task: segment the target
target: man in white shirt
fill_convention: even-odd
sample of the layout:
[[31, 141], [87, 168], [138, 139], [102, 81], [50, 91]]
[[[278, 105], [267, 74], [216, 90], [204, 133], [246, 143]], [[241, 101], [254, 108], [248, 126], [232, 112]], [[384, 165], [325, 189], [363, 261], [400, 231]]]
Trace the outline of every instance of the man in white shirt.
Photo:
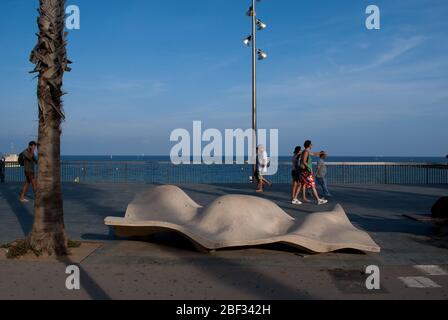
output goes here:
[[257, 192], [263, 192], [263, 185], [268, 184], [266, 185], [272, 186], [272, 183], [270, 181], [263, 177], [263, 175], [267, 174], [268, 170], [268, 165], [269, 161], [267, 153], [263, 145], [259, 145], [257, 148], [257, 171], [255, 175], [257, 179]]

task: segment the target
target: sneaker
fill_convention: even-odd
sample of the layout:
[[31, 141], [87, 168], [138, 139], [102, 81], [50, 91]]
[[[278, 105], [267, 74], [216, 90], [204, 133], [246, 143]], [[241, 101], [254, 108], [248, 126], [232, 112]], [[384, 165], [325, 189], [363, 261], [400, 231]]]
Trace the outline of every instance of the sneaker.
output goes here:
[[297, 199], [293, 199], [291, 203], [295, 205], [300, 205], [303, 203], [301, 202]]
[[317, 203], [319, 205], [327, 204], [328, 202], [328, 200], [323, 199], [319, 199]]
[[21, 199], [19, 197], [19, 201], [22, 203], [28, 203], [29, 201], [29, 200], [25, 198]]

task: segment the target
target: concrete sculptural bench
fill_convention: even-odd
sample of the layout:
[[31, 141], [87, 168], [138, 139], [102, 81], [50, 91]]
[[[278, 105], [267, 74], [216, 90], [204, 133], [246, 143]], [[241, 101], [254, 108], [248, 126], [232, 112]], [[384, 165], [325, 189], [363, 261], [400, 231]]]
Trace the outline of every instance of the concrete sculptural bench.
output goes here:
[[199, 249], [210, 251], [224, 248], [253, 246], [277, 243], [282, 243], [314, 253], [325, 253], [343, 249], [353, 249], [365, 252], [380, 252], [380, 248], [367, 233], [356, 228], [352, 225], [341, 206], [337, 205], [333, 211], [316, 213], [308, 215], [303, 222], [299, 223], [272, 201], [253, 196], [233, 195], [222, 196], [206, 207], [199, 205], [177, 186], [167, 186], [155, 187], [138, 194], [128, 207], [124, 218], [112, 217], [105, 218], [105, 224], [114, 228], [118, 237], [145, 236], [163, 231], [173, 231], [181, 234], [189, 239]]

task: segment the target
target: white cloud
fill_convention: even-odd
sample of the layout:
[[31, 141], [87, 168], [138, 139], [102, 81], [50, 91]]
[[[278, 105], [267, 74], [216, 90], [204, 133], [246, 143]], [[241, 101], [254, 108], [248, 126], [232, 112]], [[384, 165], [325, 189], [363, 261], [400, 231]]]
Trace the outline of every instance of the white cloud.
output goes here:
[[425, 41], [429, 39], [428, 37], [420, 36], [415, 36], [410, 38], [405, 39], [403, 38], [399, 38], [394, 41], [391, 48], [386, 52], [382, 53], [371, 62], [365, 65], [349, 69], [350, 72], [360, 72], [365, 71], [379, 67], [385, 64], [393, 61], [412, 50], [422, 45]]
[[161, 95], [167, 91], [167, 87], [165, 83], [159, 81], [137, 80], [114, 80], [102, 84], [102, 88], [106, 90], [115, 92], [117, 91], [121, 94], [136, 94], [139, 96], [153, 97]]

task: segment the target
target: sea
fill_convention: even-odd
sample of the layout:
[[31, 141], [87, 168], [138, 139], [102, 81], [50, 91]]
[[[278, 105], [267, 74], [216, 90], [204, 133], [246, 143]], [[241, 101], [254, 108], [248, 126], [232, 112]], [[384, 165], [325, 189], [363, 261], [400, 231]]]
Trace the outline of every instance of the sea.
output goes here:
[[[221, 165], [191, 164], [173, 165], [169, 156], [155, 156], [137, 155], [125, 156], [121, 155], [79, 156], [67, 156], [62, 156], [61, 176], [63, 182], [86, 183], [130, 183], [134, 182], [143, 183], [168, 184], [211, 183], [246, 183], [250, 181], [252, 176], [252, 166], [245, 164]], [[328, 183], [333, 184], [448, 184], [448, 159], [443, 157], [371, 157], [349, 156], [335, 156], [326, 158], [328, 165]], [[291, 156], [281, 156], [278, 160], [278, 172], [268, 177], [273, 183], [291, 183]], [[6, 181], [19, 182], [23, 181], [23, 169], [18, 166], [11, 165], [6, 167]], [[377, 163], [395, 163], [395, 165], [383, 165]], [[359, 163], [363, 165], [351, 165], [347, 163]]]
[[[394, 157], [372, 156], [330, 156], [325, 160], [328, 162], [334, 162], [338, 163], [345, 162], [385, 162], [408, 163], [422, 163], [441, 164], [448, 163], [448, 157], [420, 157], [416, 156], [410, 157]], [[60, 157], [64, 161], [111, 161], [115, 162], [126, 161], [130, 162], [135, 161], [149, 161], [170, 162], [171, 160], [169, 156], [125, 155], [87, 155], [89, 156], [78, 155], [74, 156], [70, 155]], [[290, 163], [292, 155], [290, 156], [279, 156], [279, 163]]]

